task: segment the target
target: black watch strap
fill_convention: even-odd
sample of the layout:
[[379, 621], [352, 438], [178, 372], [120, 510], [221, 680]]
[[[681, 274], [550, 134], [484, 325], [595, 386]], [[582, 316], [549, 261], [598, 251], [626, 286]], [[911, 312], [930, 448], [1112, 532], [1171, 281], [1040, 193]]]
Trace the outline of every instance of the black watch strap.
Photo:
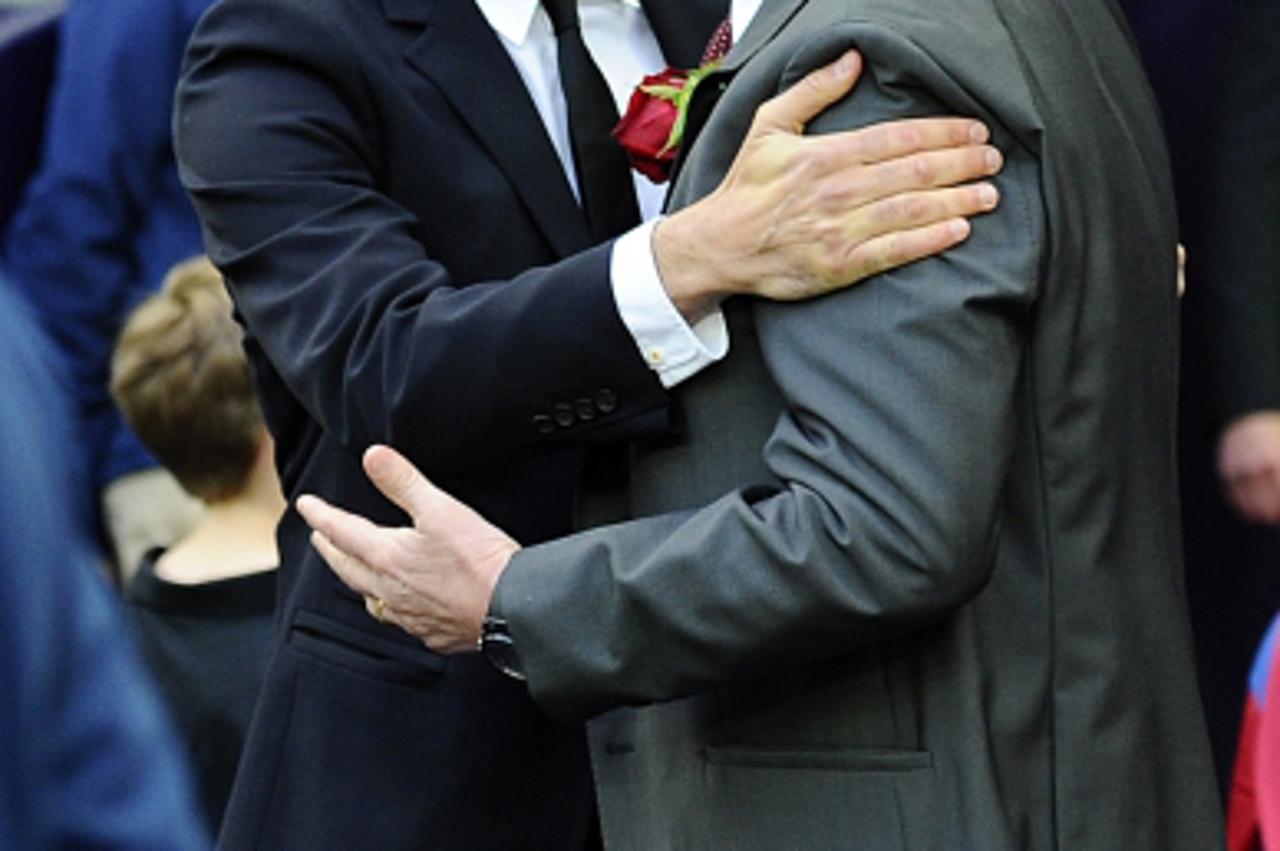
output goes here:
[[491, 614], [485, 616], [479, 641], [479, 649], [489, 662], [505, 675], [520, 681], [525, 681], [524, 670], [506, 619], [500, 616]]

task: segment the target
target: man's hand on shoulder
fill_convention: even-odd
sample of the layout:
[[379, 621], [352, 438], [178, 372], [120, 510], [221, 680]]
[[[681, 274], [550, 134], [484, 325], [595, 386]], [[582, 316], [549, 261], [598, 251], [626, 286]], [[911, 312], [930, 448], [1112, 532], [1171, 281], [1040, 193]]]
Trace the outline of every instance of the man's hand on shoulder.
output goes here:
[[893, 267], [948, 250], [968, 237], [969, 217], [991, 211], [999, 201], [995, 187], [988, 182], [968, 183], [997, 173], [1004, 162], [998, 150], [986, 144], [990, 134], [982, 123], [966, 118], [910, 119], [821, 136], [803, 136], [804, 125], [851, 91], [862, 70], [862, 59], [851, 51], [832, 64], [809, 74], [787, 91], [762, 104], [727, 176], [711, 195], [663, 220], [654, 231], [654, 255], [669, 296], [687, 320], [695, 321], [731, 294], [746, 294], [777, 300], [797, 300], [824, 294]]

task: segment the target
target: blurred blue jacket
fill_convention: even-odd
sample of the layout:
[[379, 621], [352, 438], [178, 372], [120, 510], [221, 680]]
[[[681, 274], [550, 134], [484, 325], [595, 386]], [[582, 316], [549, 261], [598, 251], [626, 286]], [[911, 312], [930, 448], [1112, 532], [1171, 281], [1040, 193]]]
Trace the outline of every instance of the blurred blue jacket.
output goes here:
[[198, 220], [178, 180], [170, 142], [173, 95], [187, 39], [210, 0], [70, 0], [60, 24], [58, 64], [48, 109], [40, 166], [27, 187], [4, 240], [2, 269], [33, 305], [72, 377], [79, 420], [87, 432], [77, 444], [86, 449], [93, 482], [98, 488], [124, 474], [156, 465], [114, 409], [108, 390], [109, 360], [116, 336], [129, 309], [158, 287], [170, 265], [202, 251]]
[[47, 357], [47, 344], [15, 293], [0, 284], [0, 436], [0, 655], [0, 848], [33, 851], [60, 848], [143, 849], [174, 851], [208, 848], [209, 841], [202, 833], [192, 784], [172, 730], [133, 651], [116, 599], [97, 570], [84, 518], [72, 503], [77, 489], [84, 490], [73, 463], [70, 424]]

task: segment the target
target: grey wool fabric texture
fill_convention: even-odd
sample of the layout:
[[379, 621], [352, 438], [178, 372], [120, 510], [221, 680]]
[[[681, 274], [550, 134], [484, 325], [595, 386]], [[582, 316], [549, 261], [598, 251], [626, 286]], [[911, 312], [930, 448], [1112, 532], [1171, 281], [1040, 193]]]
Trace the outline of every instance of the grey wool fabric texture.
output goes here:
[[783, 0], [766, 3], [720, 70], [702, 83], [689, 115], [695, 141], [679, 168], [672, 205], [689, 204], [720, 182], [760, 102], [854, 46], [868, 63], [856, 92], [811, 125], [816, 134], [906, 116], [957, 114], [985, 120], [1005, 157], [999, 210], [977, 220], [965, 245], [816, 301], [789, 305], [739, 300], [726, 304], [733, 346], [727, 361], [678, 390], [686, 425], [683, 438], [638, 444], [630, 455], [630, 489], [594, 506], [622, 522], [521, 551], [498, 585], [495, 607], [509, 618], [537, 702], [563, 718], [591, 717], [591, 753], [608, 849], [787, 849], [1021, 851], [1032, 849], [1211, 849], [1222, 845], [1220, 814], [1195, 686], [1182, 578], [1173, 428], [1177, 326], [1174, 202], [1157, 112], [1115, 4], [1069, 0]]

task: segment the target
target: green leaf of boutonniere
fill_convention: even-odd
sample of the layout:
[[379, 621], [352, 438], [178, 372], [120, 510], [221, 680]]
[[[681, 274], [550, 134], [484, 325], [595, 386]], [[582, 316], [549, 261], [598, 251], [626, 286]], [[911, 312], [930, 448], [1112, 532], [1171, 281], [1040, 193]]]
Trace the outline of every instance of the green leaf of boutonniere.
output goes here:
[[715, 71], [721, 64], [720, 60], [715, 60], [699, 67], [690, 72], [684, 85], [680, 88], [675, 102], [677, 109], [677, 116], [663, 151], [672, 151], [677, 149], [682, 141], [687, 117], [688, 109], [697, 86], [703, 79]]

